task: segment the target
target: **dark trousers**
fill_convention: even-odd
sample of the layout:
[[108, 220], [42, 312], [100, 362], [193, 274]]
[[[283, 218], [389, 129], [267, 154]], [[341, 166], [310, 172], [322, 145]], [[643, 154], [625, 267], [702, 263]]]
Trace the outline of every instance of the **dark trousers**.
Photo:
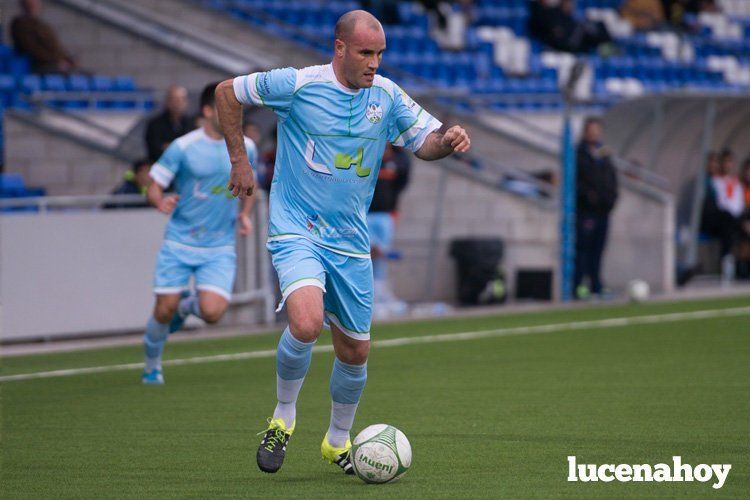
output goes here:
[[584, 277], [588, 277], [590, 281], [591, 292], [597, 294], [601, 293], [602, 285], [600, 273], [602, 257], [606, 242], [608, 232], [609, 216], [597, 214], [580, 214], [577, 218], [576, 237], [575, 288], [582, 284]]

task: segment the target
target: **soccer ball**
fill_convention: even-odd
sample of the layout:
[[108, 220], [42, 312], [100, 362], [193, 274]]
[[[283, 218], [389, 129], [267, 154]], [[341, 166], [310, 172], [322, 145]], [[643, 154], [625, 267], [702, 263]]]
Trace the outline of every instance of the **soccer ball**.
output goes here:
[[359, 478], [368, 483], [384, 483], [397, 480], [409, 469], [412, 459], [412, 451], [409, 441], [401, 431], [392, 426], [384, 424], [376, 424], [368, 427], [361, 431], [354, 440], [352, 447], [352, 463], [356, 474]]
[[646, 301], [649, 297], [650, 293], [650, 289], [649, 284], [645, 281], [640, 279], [636, 279], [629, 282], [628, 287], [628, 293], [629, 299], [633, 302], [638, 303]]

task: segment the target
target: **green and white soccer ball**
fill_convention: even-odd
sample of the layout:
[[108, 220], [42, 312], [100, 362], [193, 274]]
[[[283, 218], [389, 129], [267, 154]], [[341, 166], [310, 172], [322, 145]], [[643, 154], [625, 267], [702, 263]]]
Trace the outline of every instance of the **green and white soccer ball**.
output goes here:
[[352, 463], [356, 474], [359, 478], [368, 483], [385, 483], [397, 480], [409, 469], [412, 459], [412, 451], [409, 441], [401, 431], [392, 426], [384, 424], [376, 424], [366, 428], [357, 435], [352, 445]]

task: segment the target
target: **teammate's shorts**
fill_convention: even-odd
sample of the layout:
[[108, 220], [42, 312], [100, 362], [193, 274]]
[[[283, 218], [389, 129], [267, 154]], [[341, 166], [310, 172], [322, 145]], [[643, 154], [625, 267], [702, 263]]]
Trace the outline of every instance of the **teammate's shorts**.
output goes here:
[[305, 286], [316, 286], [324, 291], [324, 312], [327, 325], [334, 324], [346, 335], [357, 340], [369, 340], [373, 300], [373, 283], [372, 264], [370, 259], [351, 257], [336, 253], [319, 246], [304, 238], [295, 238], [268, 242], [267, 247], [271, 254], [273, 264], [279, 277], [282, 299], [278, 309], [280, 310], [291, 293]]
[[230, 300], [234, 282], [236, 267], [236, 252], [233, 246], [210, 248], [204, 248], [188, 246], [172, 241], [165, 241], [160, 249], [157, 259], [154, 281], [154, 293], [159, 294], [176, 294], [188, 289], [191, 275], [195, 275], [195, 285], [198, 290], [211, 291]]
[[372, 212], [367, 215], [367, 221], [371, 246], [378, 246], [382, 251], [387, 252], [391, 247], [394, 235], [394, 221], [392, 215], [386, 212]]

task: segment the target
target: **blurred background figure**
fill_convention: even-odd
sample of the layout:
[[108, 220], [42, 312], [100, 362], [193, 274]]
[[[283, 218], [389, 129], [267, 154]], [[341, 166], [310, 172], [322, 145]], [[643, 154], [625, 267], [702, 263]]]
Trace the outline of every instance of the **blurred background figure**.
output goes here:
[[387, 25], [395, 25], [400, 24], [400, 18], [398, 8], [398, 0], [361, 0], [361, 8], [369, 12], [379, 19], [382, 24]]
[[629, 22], [635, 30], [644, 31], [652, 30], [662, 26], [665, 21], [665, 17], [663, 4], [661, 0], [624, 0], [620, 11], [623, 18]]
[[531, 0], [528, 24], [530, 35], [551, 48], [572, 53], [587, 53], [596, 50], [603, 52], [611, 52], [613, 40], [603, 22], [578, 19], [574, 16], [574, 0]]
[[166, 92], [163, 112], [149, 120], [146, 128], [145, 139], [148, 157], [152, 162], [156, 161], [162, 154], [173, 140], [196, 128], [194, 122], [187, 114], [188, 104], [188, 92], [183, 86], [171, 85]]
[[41, 18], [42, 5], [41, 0], [20, 0], [22, 13], [13, 19], [11, 23], [11, 35], [15, 50], [20, 53], [29, 57], [34, 73], [68, 73], [79, 69], [76, 61], [63, 45], [54, 29]]
[[721, 273], [725, 282], [732, 280], [736, 273], [735, 247], [740, 242], [750, 237], [750, 226], [743, 217], [746, 211], [745, 199], [746, 195], [743, 184], [735, 173], [736, 163], [734, 153], [726, 147], [719, 155], [713, 153], [709, 155], [707, 169], [708, 181], [701, 222], [701, 229], [703, 233], [718, 240], [720, 244]]
[[125, 194], [129, 195], [136, 194], [143, 196], [143, 203], [113, 204], [107, 204], [104, 208], [142, 208], [150, 206], [145, 196], [149, 185], [151, 182], [151, 178], [149, 174], [152, 162], [144, 158], [133, 162], [131, 168], [125, 172], [122, 183], [113, 190], [110, 194], [117, 195]]
[[262, 132], [258, 124], [249, 120], [245, 120], [243, 127], [243, 136], [250, 138], [259, 148], [262, 141]]
[[[582, 137], [577, 150], [577, 201], [575, 284], [576, 296], [580, 299], [588, 298], [591, 294], [601, 295], [604, 290], [601, 277], [601, 266], [608, 233], [610, 214], [616, 203], [618, 195], [618, 187], [617, 174], [610, 157], [610, 153], [602, 143], [603, 126], [599, 118], [588, 118], [584, 124]], [[588, 277], [588, 286], [583, 282]]]
[[375, 316], [386, 316], [394, 314], [404, 314], [407, 310], [406, 303], [398, 299], [394, 294], [388, 281], [388, 260], [394, 236], [399, 196], [408, 184], [411, 164], [411, 159], [401, 148], [397, 148], [387, 143], [367, 219], [370, 238], [374, 280], [375, 299], [374, 312]]

